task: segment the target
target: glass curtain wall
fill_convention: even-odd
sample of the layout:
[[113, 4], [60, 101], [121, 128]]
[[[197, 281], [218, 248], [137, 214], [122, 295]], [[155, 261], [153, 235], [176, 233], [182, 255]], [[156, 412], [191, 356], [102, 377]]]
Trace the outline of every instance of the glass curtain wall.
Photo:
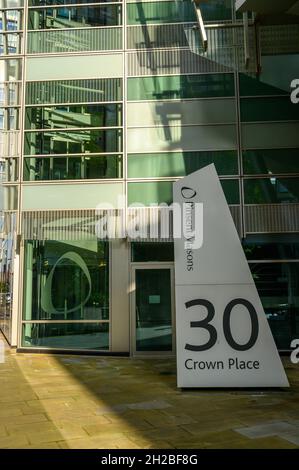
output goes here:
[[122, 178], [123, 173], [122, 142], [122, 88], [121, 79], [93, 79], [89, 80], [71, 80], [44, 82], [27, 82], [25, 121], [24, 161], [24, 181], [95, 179], [109, 179]]
[[95, 241], [83, 241], [79, 242], [50, 240], [52, 241], [26, 241], [25, 248], [24, 295], [23, 322], [23, 346], [69, 349], [109, 350], [109, 248], [108, 243]]
[[[281, 220], [284, 227], [293, 225], [288, 214], [299, 204], [298, 126], [299, 120], [298, 107], [290, 103], [290, 77], [294, 78], [299, 51], [296, 45], [291, 52], [270, 46], [275, 30], [264, 28], [262, 34], [261, 70], [252, 59], [250, 72], [245, 71], [242, 17], [235, 14], [233, 0], [212, 0], [200, 3], [209, 41], [209, 48], [205, 54], [200, 43], [193, 6], [190, 0], [156, 1], [28, 0], [24, 16], [22, 1], [4, 1], [0, 2], [0, 117], [1, 175], [5, 180], [3, 200], [9, 210], [17, 209], [18, 160], [22, 153], [22, 187], [31, 194], [24, 207], [33, 209], [36, 191], [46, 183], [50, 193], [59, 187], [65, 196], [66, 186], [78, 192], [73, 204], [90, 209], [85, 194], [97, 185], [108, 195], [112, 192], [112, 184], [123, 183], [128, 203], [153, 204], [172, 201], [172, 185], [175, 180], [211, 163], [215, 164], [228, 202], [239, 215], [239, 234], [247, 239], [251, 234], [249, 221], [257, 220], [253, 233], [263, 232], [262, 221], [255, 216], [249, 219], [247, 211], [265, 206], [267, 220]], [[103, 292], [103, 279], [97, 269], [109, 260], [108, 251], [100, 240], [95, 247], [90, 240], [56, 240], [29, 240], [25, 242], [25, 278], [35, 293], [24, 297], [22, 346], [88, 348], [102, 349], [109, 349], [109, 317], [101, 317], [107, 305], [94, 300], [93, 291]], [[296, 260], [277, 258], [273, 252], [271, 257], [251, 258], [250, 262], [270, 323], [276, 321], [276, 312], [297, 308]], [[26, 54], [27, 72], [23, 121], [20, 106], [23, 52]], [[76, 292], [59, 290], [59, 282], [68, 271], [77, 288]], [[293, 333], [279, 333], [280, 328], [272, 327], [279, 346], [284, 349]], [[44, 288], [51, 277], [51, 295], [58, 292], [49, 308], [45, 308]], [[274, 245], [280, 244], [286, 229], [269, 226], [269, 234], [278, 233]], [[54, 64], [68, 64], [59, 78], [50, 71]], [[290, 331], [288, 314], [279, 314], [282, 327]], [[89, 288], [89, 276], [96, 286], [85, 303]], [[47, 197], [47, 209], [58, 211], [58, 205], [51, 207], [52, 199]], [[68, 209], [66, 199], [61, 198], [59, 209]], [[286, 44], [285, 33], [278, 27], [282, 43]], [[281, 218], [267, 216], [280, 209]], [[24, 50], [23, 31], [26, 25], [26, 50]], [[270, 290], [270, 282], [279, 290]], [[86, 65], [77, 68], [73, 63]]]
[[18, 190], [17, 186], [18, 178], [20, 151], [19, 141], [20, 137], [20, 125], [21, 87], [23, 64], [23, 41], [24, 15], [23, 0], [0, 0], [0, 226], [0, 327], [8, 342], [12, 343], [12, 322], [14, 266], [16, 239], [16, 218]]

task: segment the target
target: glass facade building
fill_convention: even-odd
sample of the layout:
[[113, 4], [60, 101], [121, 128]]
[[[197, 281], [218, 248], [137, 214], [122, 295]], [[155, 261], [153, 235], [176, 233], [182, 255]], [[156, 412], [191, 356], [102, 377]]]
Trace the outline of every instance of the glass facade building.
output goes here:
[[[292, 339], [299, 336], [299, 105], [291, 102], [291, 82], [298, 77], [299, 49], [299, 21], [277, 24], [259, 22], [255, 11], [244, 15], [236, 10], [234, 0], [202, 0], [199, 4], [207, 37], [207, 48], [202, 41], [192, 0], [110, 0], [0, 0], [0, 160], [1, 194], [0, 327], [10, 344], [21, 349], [81, 350], [106, 353], [161, 354], [174, 352], [174, 257], [172, 236], [149, 238], [147, 225], [152, 216], [160, 223], [158, 203], [171, 204], [173, 182], [211, 163], [215, 165], [278, 348], [288, 351]], [[122, 217], [125, 225], [139, 211], [143, 211], [146, 236], [141, 239], [98, 236], [96, 227], [106, 217], [108, 226], [118, 212], [120, 200], [124, 202]]]

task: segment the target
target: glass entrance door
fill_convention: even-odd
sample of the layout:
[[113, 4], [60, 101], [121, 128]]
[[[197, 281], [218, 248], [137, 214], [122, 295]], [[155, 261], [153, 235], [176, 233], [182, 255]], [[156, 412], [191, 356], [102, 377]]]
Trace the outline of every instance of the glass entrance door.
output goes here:
[[133, 313], [134, 317], [134, 353], [166, 352], [171, 353], [174, 345], [173, 336], [173, 303], [172, 299], [173, 295], [172, 289], [173, 279], [173, 267], [157, 267], [134, 268], [135, 294]]

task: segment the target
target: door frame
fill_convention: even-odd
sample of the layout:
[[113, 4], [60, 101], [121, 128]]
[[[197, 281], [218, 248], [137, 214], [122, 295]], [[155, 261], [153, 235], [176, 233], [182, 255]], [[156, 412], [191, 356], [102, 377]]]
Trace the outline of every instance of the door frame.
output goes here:
[[[176, 349], [175, 320], [175, 298], [174, 267], [174, 263], [168, 262], [132, 262], [130, 269], [130, 356], [148, 356], [146, 357], [154, 356], [174, 356]], [[171, 303], [172, 332], [172, 351], [136, 351], [136, 270], [159, 269], [170, 269]]]

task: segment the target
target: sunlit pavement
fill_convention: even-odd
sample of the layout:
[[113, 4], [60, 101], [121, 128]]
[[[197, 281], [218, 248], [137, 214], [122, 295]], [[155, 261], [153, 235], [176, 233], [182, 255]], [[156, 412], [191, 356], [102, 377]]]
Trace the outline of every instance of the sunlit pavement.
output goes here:
[[138, 359], [106, 357], [55, 356], [32, 354], [18, 354], [6, 348], [5, 363], [0, 364], [0, 448], [96, 448], [100, 449], [135, 448], [299, 448], [299, 367], [291, 364], [289, 358], [285, 358], [284, 362], [291, 385], [290, 390], [230, 390], [198, 390], [182, 391], [176, 388], [175, 361], [171, 359]]

